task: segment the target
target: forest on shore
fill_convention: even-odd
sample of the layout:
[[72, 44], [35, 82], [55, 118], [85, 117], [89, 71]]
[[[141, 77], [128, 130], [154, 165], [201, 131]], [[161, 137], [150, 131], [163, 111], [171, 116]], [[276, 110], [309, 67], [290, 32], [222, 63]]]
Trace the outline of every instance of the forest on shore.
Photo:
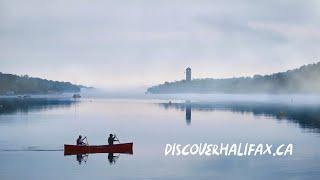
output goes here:
[[28, 94], [48, 94], [52, 93], [73, 92], [79, 92], [82, 87], [85, 87], [80, 85], [75, 85], [69, 82], [54, 81], [50, 80], [32, 77], [26, 76], [28, 75], [20, 76], [13, 74], [5, 74], [0, 72], [0, 95], [7, 95]]
[[172, 82], [166, 82], [162, 84], [151, 87], [147, 89], [147, 93], [156, 94], [184, 93], [259, 93], [276, 94], [295, 93], [320, 94], [320, 62], [302, 66], [296, 69], [285, 71], [287, 72], [280, 72], [268, 75], [255, 75], [252, 77], [244, 77], [221, 79], [206, 78], [204, 79], [194, 79], [190, 81], [183, 80]]

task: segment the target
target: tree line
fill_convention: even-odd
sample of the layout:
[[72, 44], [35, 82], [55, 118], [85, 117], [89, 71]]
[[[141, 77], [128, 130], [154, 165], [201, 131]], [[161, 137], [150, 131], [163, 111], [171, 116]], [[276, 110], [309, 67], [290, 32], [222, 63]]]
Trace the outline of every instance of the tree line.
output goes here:
[[287, 93], [320, 93], [320, 62], [311, 64], [305, 65], [293, 70], [289, 70], [285, 72], [281, 72], [268, 75], [256, 75], [252, 77], [244, 77], [221, 79], [214, 79], [210, 78], [200, 79], [195, 79], [188, 81], [183, 80], [172, 82], [168, 82], [148, 88], [147, 92], [150, 93], [160, 94], [164, 93], [268, 93], [272, 94]]
[[45, 79], [30, 77], [26, 75], [22, 76], [20, 76], [12, 74], [5, 74], [0, 72], [0, 94], [4, 95], [25, 94], [46, 94], [51, 93], [72, 92], [79, 92], [81, 86], [75, 85], [68, 82], [54, 81]]

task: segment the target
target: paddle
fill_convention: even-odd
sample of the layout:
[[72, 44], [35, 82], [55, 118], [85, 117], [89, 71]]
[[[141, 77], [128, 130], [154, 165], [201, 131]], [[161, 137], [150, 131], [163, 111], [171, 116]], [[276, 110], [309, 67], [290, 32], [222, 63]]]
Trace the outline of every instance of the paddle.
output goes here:
[[88, 159], [88, 154], [85, 154], [83, 157], [85, 163], [85, 165]]
[[86, 145], [90, 145], [89, 144], [86, 136], [85, 138], [82, 139], [85, 140], [86, 140]]
[[116, 135], [114, 133], [115, 141], [118, 141], [120, 145], [120, 141]]

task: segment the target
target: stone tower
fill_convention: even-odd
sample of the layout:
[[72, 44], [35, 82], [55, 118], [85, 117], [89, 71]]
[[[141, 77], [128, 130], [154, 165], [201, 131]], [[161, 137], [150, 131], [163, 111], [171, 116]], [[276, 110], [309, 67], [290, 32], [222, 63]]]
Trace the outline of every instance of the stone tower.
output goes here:
[[189, 67], [187, 68], [186, 69], [186, 81], [191, 81], [191, 68]]

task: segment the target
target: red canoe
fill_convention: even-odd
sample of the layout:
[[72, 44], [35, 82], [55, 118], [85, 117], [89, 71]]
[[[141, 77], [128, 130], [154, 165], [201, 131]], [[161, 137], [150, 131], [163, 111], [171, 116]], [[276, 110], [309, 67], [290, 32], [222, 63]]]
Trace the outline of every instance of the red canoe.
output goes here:
[[105, 145], [69, 145], [65, 144], [64, 147], [64, 155], [73, 155], [80, 154], [99, 153], [120, 153], [133, 154], [133, 143], [122, 143], [124, 144]]

